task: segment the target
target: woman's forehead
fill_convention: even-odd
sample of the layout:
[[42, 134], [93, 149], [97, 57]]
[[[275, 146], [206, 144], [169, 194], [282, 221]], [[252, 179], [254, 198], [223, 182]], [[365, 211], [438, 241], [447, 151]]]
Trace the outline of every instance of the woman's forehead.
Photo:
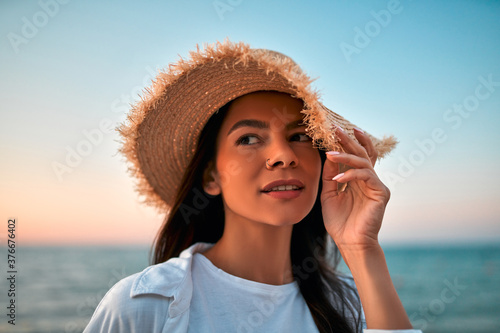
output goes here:
[[303, 104], [302, 100], [292, 97], [288, 94], [268, 91], [270, 92], [258, 92], [245, 95], [233, 101], [230, 106], [223, 125], [227, 129], [243, 119], [253, 119], [262, 121], [272, 125], [287, 125], [290, 123], [296, 123], [303, 119], [303, 115], [301, 112], [303, 108]]

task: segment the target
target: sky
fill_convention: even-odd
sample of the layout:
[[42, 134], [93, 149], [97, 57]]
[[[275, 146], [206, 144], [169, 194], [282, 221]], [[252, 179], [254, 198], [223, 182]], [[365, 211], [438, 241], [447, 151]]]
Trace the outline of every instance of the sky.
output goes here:
[[118, 154], [119, 138], [114, 128], [125, 119], [127, 110], [158, 71], [196, 47], [219, 40], [244, 41], [253, 47], [277, 50], [292, 57], [312, 77], [325, 105], [377, 137], [393, 133], [399, 140], [398, 147], [375, 168], [392, 193], [380, 235], [380, 241], [388, 244], [471, 243], [500, 241], [500, 130], [500, 1], [394, 1], [277, 1], [222, 0], [218, 1], [94, 1], [40, 0], [40, 1], [0, 1], [0, 157], [0, 239], [6, 240], [8, 219], [15, 219], [17, 242], [35, 245], [82, 244], [150, 244], [163, 220], [163, 216], [140, 202], [123, 157]]

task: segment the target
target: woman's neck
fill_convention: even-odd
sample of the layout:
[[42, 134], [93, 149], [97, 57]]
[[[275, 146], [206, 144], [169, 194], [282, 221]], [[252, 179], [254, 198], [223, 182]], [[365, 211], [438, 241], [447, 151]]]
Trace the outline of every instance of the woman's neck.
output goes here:
[[272, 285], [281, 285], [293, 282], [292, 267], [290, 253], [290, 247], [293, 225], [281, 226], [273, 226], [262, 223], [228, 219], [226, 217], [224, 233], [220, 240], [204, 254], [215, 266], [232, 275], [249, 280]]

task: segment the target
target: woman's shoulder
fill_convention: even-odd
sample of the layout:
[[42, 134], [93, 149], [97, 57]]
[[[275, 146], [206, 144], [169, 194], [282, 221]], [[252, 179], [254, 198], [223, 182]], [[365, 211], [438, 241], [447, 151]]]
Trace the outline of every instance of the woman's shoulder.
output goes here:
[[164, 326], [158, 320], [165, 317], [171, 302], [168, 297], [163, 296], [156, 293], [149, 293], [141, 291], [137, 284], [150, 272], [155, 270], [155, 266], [150, 266], [143, 271], [132, 275], [125, 278], [116, 283], [105, 295], [97, 307], [89, 323], [84, 332], [119, 332], [126, 331], [133, 332], [142, 330], [154, 332], [159, 331], [157, 327]]
[[181, 316], [189, 307], [192, 291], [191, 267], [193, 254], [202, 249], [203, 245], [194, 245], [181, 253], [179, 257], [172, 258], [165, 262], [147, 267], [141, 272], [129, 276], [116, 283], [105, 295], [97, 307], [85, 332], [140, 331], [161, 332], [160, 327], [164, 327], [166, 319]]

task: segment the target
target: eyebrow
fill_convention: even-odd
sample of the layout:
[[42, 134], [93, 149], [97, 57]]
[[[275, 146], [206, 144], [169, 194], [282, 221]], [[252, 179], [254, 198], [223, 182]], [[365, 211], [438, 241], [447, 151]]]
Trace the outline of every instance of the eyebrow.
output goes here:
[[252, 127], [260, 129], [265, 129], [270, 128], [269, 123], [262, 121], [254, 119], [245, 119], [235, 123], [228, 132], [227, 136], [237, 129], [243, 127]]
[[[227, 136], [228, 135], [229, 135], [234, 131], [239, 128], [244, 127], [252, 127], [260, 129], [269, 129], [270, 127], [269, 123], [260, 120], [252, 119], [245, 119], [235, 123], [228, 132]], [[285, 126], [286, 130], [291, 130], [296, 128], [305, 126], [302, 119], [300, 119], [289, 123]]]
[[290, 130], [301, 127], [305, 127], [306, 125], [303, 121], [303, 119], [299, 119], [299, 120], [294, 121], [287, 124], [286, 127], [287, 130]]

